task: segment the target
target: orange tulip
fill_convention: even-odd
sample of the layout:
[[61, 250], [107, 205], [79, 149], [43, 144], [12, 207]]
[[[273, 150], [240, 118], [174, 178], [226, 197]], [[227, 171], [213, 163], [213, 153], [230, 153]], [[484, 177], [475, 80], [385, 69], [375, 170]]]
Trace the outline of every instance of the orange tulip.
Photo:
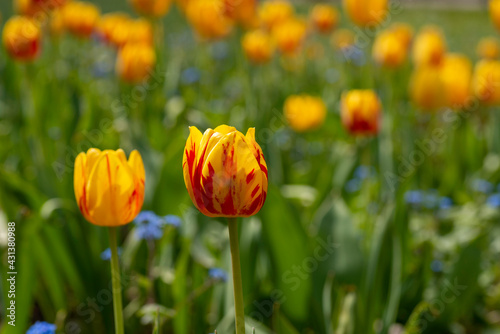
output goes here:
[[113, 13], [109, 13], [101, 17], [96, 27], [97, 34], [106, 42], [117, 46], [125, 44], [128, 36], [129, 29], [128, 29], [131, 18], [127, 14], [119, 12], [115, 12]]
[[409, 25], [405, 23], [395, 23], [390, 26], [389, 30], [393, 32], [400, 40], [405, 46], [407, 48], [409, 48], [411, 44], [413, 37], [414, 32], [412, 27]]
[[483, 103], [489, 105], [500, 105], [500, 61], [492, 60], [481, 60], [476, 66], [473, 77], [472, 84], [474, 95]]
[[99, 20], [100, 12], [98, 8], [91, 3], [87, 2], [71, 1], [63, 8], [63, 18], [64, 24], [67, 30], [73, 34], [81, 38], [88, 38], [92, 33]]
[[255, 140], [255, 128], [250, 128], [245, 136], [234, 128], [226, 125], [221, 125], [213, 130], [208, 128], [203, 135], [196, 127], [190, 127], [190, 135], [187, 140], [183, 160], [183, 170], [186, 187], [193, 203], [204, 215], [211, 217], [247, 217], [256, 214], [262, 207], [266, 199], [268, 184], [267, 166], [261, 148]]
[[169, 9], [171, 4], [171, 0], [130, 0], [131, 4], [135, 11], [142, 15], [159, 18], [163, 16], [167, 13]]
[[64, 5], [68, 1], [64, 0], [14, 0], [14, 7], [15, 11], [21, 15], [30, 16], [34, 16], [40, 13], [46, 14], [53, 10], [58, 8]]
[[489, 5], [490, 16], [495, 26], [499, 31], [500, 29], [500, 0], [490, 0]]
[[257, 12], [257, 0], [224, 0], [225, 6], [225, 15], [242, 26], [246, 28], [251, 28], [256, 27], [258, 23]]
[[400, 39], [398, 35], [390, 30], [388, 30], [383, 32], [377, 36], [373, 45], [373, 57], [376, 62], [381, 65], [387, 67], [395, 68], [401, 66], [405, 61], [407, 57], [407, 47], [402, 39]]
[[444, 59], [440, 71], [440, 78], [443, 82], [445, 93], [445, 105], [452, 108], [460, 108], [464, 106], [468, 103], [471, 96], [471, 87], [472, 65], [469, 59], [465, 56], [457, 54], [447, 54]]
[[274, 28], [277, 25], [287, 20], [292, 17], [294, 13], [294, 9], [292, 5], [287, 1], [281, 0], [276, 0], [270, 1], [263, 2], [260, 6], [258, 10], [258, 15], [260, 23], [266, 28], [270, 30]]
[[375, 135], [378, 133], [382, 107], [379, 98], [373, 90], [352, 90], [342, 94], [341, 103], [341, 117], [343, 125], [352, 135]]
[[19, 61], [32, 61], [38, 56], [41, 42], [41, 33], [40, 28], [33, 19], [26, 17], [14, 16], [7, 21], [3, 29], [3, 43], [7, 51], [12, 58]]
[[318, 4], [313, 7], [311, 14], [311, 18], [312, 22], [317, 30], [322, 33], [327, 33], [331, 31], [338, 24], [339, 18], [339, 14], [337, 10], [332, 6], [325, 4]]
[[297, 132], [304, 132], [318, 128], [323, 124], [326, 117], [326, 107], [321, 98], [305, 95], [292, 95], [286, 99], [284, 106], [284, 113], [290, 127]]
[[388, 0], [343, 0], [344, 8], [348, 15], [355, 24], [362, 27], [367, 26], [376, 26], [380, 24], [385, 18], [387, 14], [388, 6]]
[[136, 150], [131, 152], [128, 162], [123, 150], [109, 150], [101, 151], [92, 147], [85, 153], [81, 153], [76, 157], [74, 173], [74, 187], [75, 195], [79, 208], [86, 220], [93, 224], [101, 226], [119, 226], [131, 222], [139, 212], [143, 204], [145, 184], [145, 172], [141, 156]]
[[489, 59], [491, 60], [498, 59], [500, 55], [500, 44], [497, 38], [493, 37], [485, 37], [480, 40], [477, 46], [476, 52], [478, 56], [482, 59]]
[[130, 83], [139, 83], [147, 79], [153, 70], [156, 62], [156, 55], [152, 45], [141, 43], [127, 43], [118, 53], [116, 64], [116, 72], [123, 81]]
[[247, 58], [254, 63], [259, 64], [266, 63], [270, 61], [273, 55], [274, 51], [274, 45], [270, 35], [264, 31], [258, 30], [254, 30], [256, 31], [247, 32], [244, 36], [242, 40], [242, 46], [244, 51]]
[[202, 38], [209, 39], [216, 39], [224, 37], [230, 33], [233, 23], [231, 19], [227, 17], [225, 13], [224, 0], [190, 0], [187, 5], [186, 14], [188, 20], [194, 29]]
[[431, 26], [427, 26], [416, 37], [413, 47], [413, 60], [416, 66], [427, 65], [438, 66], [443, 59], [446, 49], [445, 41], [441, 31], [439, 28]]
[[50, 31], [53, 36], [60, 36], [65, 31], [65, 27], [63, 18], [62, 9], [56, 9], [58, 10], [54, 10], [51, 16], [50, 21]]
[[409, 89], [412, 102], [421, 109], [429, 111], [434, 111], [446, 105], [446, 89], [441, 77], [440, 69], [441, 68], [429, 65], [423, 65], [415, 69], [411, 77]]
[[302, 45], [306, 35], [306, 24], [302, 20], [295, 18], [291, 18], [275, 26], [272, 31], [272, 36], [280, 52], [284, 54], [289, 56], [295, 54]]

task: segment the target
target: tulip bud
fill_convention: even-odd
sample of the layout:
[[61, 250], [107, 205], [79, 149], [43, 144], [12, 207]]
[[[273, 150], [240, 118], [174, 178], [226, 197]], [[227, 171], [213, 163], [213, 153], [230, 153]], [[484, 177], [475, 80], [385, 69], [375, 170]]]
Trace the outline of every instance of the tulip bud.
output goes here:
[[484, 59], [494, 60], [499, 58], [500, 54], [500, 44], [497, 38], [493, 37], [485, 37], [480, 40], [477, 46], [476, 52], [479, 57], [479, 58]]
[[257, 0], [224, 0], [225, 8], [225, 13], [227, 17], [234, 21], [238, 23], [245, 28], [252, 28], [258, 26], [257, 9]]
[[500, 105], [500, 61], [492, 60], [482, 60], [476, 65], [473, 77], [472, 83], [474, 95], [483, 103], [489, 105]]
[[277, 25], [291, 18], [294, 14], [294, 9], [292, 5], [287, 1], [281, 0], [275, 0], [273, 1], [266, 1], [261, 4], [258, 11], [258, 15], [260, 23], [267, 29], [271, 30]]
[[389, 29], [391, 31], [396, 35], [407, 49], [410, 47], [413, 37], [413, 33], [414, 35], [413, 29], [409, 24], [403, 23], [393, 23]]
[[338, 24], [339, 18], [339, 14], [335, 7], [325, 4], [318, 4], [313, 7], [311, 14], [311, 20], [317, 30], [322, 33], [327, 33], [331, 31]]
[[306, 35], [306, 24], [302, 20], [295, 18], [291, 18], [279, 24], [274, 26], [272, 30], [272, 35], [277, 47], [282, 54], [290, 56], [296, 53], [302, 45]]
[[17, 13], [24, 16], [34, 16], [40, 14], [46, 15], [51, 11], [61, 7], [68, 1], [64, 0], [14, 0], [14, 8]]
[[380, 24], [385, 18], [387, 14], [388, 6], [388, 0], [343, 0], [344, 8], [348, 15], [355, 24], [362, 27], [369, 26], [376, 26]]
[[116, 64], [116, 71], [119, 77], [124, 81], [130, 83], [138, 83], [148, 78], [154, 67], [156, 62], [156, 55], [152, 45], [141, 43], [127, 43], [118, 53]]
[[395, 68], [401, 66], [405, 61], [407, 57], [407, 47], [401, 39], [392, 31], [388, 30], [383, 32], [377, 36], [373, 45], [373, 57], [376, 62], [381, 65], [387, 67]]
[[135, 11], [142, 15], [152, 17], [158, 18], [163, 16], [167, 13], [169, 9], [171, 4], [171, 0], [130, 0], [131, 4]]
[[409, 85], [411, 99], [414, 104], [423, 110], [432, 111], [443, 107], [446, 103], [445, 98], [446, 92], [444, 84], [441, 77], [440, 68], [428, 65], [424, 65], [419, 67], [415, 68], [410, 80], [410, 87]]
[[41, 33], [40, 28], [33, 19], [28, 18], [28, 17], [14, 16], [7, 21], [3, 29], [3, 43], [7, 51], [12, 58], [19, 61], [32, 61], [38, 56], [40, 47]]
[[247, 58], [254, 63], [259, 64], [266, 63], [270, 61], [273, 55], [274, 51], [274, 45], [270, 35], [264, 31], [258, 30], [254, 30], [256, 31], [247, 32], [244, 36], [242, 40], [242, 46], [244, 51]]
[[326, 117], [326, 107], [323, 101], [319, 98], [306, 95], [294, 95], [287, 98], [284, 105], [284, 113], [288, 123], [293, 130], [297, 132], [304, 132], [316, 129], [322, 125]]
[[207, 39], [218, 39], [224, 37], [230, 33], [233, 23], [225, 14], [224, 9], [225, 9], [223, 0], [190, 0], [187, 6], [186, 15], [189, 22], [200, 37]]
[[438, 28], [432, 26], [428, 26], [421, 31], [417, 36], [414, 43], [413, 48], [413, 60], [416, 66], [427, 65], [436, 66], [440, 64], [443, 58], [446, 51], [446, 47], [444, 38], [441, 32]]
[[472, 65], [469, 59], [465, 56], [457, 54], [447, 54], [444, 59], [440, 71], [440, 78], [443, 83], [445, 91], [445, 105], [451, 108], [461, 108], [467, 104], [471, 96], [471, 87]]
[[379, 130], [379, 125], [381, 114], [381, 103], [376, 93], [372, 90], [352, 90], [342, 94], [341, 105], [341, 117], [344, 128], [354, 135], [376, 135]]
[[128, 26], [131, 21], [131, 19], [127, 14], [119, 12], [115, 12], [113, 13], [109, 13], [101, 17], [96, 27], [96, 31], [98, 35], [104, 42], [112, 44], [116, 46], [121, 46], [125, 44], [127, 40], [129, 31]]
[[100, 13], [99, 9], [91, 3], [87, 2], [71, 1], [63, 8], [63, 19], [66, 29], [71, 33], [80, 38], [89, 38], [98, 22]]
[[74, 186], [75, 196], [79, 207], [86, 220], [93, 224], [101, 226], [119, 226], [131, 222], [140, 211], [142, 207], [144, 198], [145, 172], [141, 156], [136, 150], [131, 152], [128, 162], [122, 149], [116, 151], [110, 150], [101, 151], [92, 147], [85, 153], [81, 153], [76, 157], [74, 173]]
[[190, 127], [190, 135], [186, 143], [183, 161], [184, 180], [191, 199], [195, 206], [205, 215], [211, 217], [247, 217], [256, 214], [262, 207], [266, 198], [268, 185], [267, 166], [261, 149], [255, 140], [255, 128], [250, 128], [245, 136], [234, 128], [226, 125], [221, 125], [213, 130], [208, 128], [203, 135], [196, 127]]
[[492, 21], [497, 29], [500, 30], [500, 0], [490, 0], [489, 2], [489, 6], [490, 16]]

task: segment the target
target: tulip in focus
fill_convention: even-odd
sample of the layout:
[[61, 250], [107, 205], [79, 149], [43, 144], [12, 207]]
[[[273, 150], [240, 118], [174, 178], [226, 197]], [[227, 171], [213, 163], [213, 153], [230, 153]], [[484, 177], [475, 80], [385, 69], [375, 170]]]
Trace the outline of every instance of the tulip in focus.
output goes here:
[[495, 26], [499, 31], [500, 29], [500, 0], [490, 0], [489, 3], [489, 8], [491, 20], [492, 20]]
[[63, 19], [66, 29], [73, 34], [81, 38], [87, 38], [91, 35], [99, 20], [100, 12], [96, 6], [89, 2], [71, 1], [63, 9]]
[[270, 1], [266, 1], [261, 4], [258, 11], [258, 15], [260, 23], [267, 29], [272, 30], [276, 25], [280, 24], [289, 19], [294, 15], [294, 9], [292, 5], [288, 1], [282, 0], [274, 0]]
[[171, 4], [171, 0], [130, 0], [131, 4], [135, 11], [142, 15], [150, 17], [158, 18], [163, 16], [167, 13], [169, 9]]
[[316, 129], [322, 125], [326, 117], [326, 107], [323, 101], [319, 98], [306, 95], [295, 95], [287, 98], [284, 105], [284, 113], [288, 123], [293, 130], [297, 132], [303, 132]]
[[376, 135], [379, 130], [379, 126], [382, 108], [379, 98], [373, 90], [352, 90], [342, 94], [341, 105], [341, 117], [344, 128], [354, 135]]
[[430, 111], [434, 111], [443, 107], [446, 103], [445, 96], [446, 98], [446, 89], [441, 77], [441, 71], [439, 67], [424, 65], [419, 67], [415, 68], [410, 80], [409, 92], [412, 102], [418, 107], [423, 110]]
[[317, 30], [322, 33], [327, 33], [334, 29], [338, 23], [339, 19], [339, 14], [336, 8], [326, 4], [318, 4], [313, 7], [311, 14], [311, 20], [316, 29]]
[[493, 37], [485, 37], [480, 40], [477, 46], [476, 52], [480, 59], [489, 59], [491, 60], [498, 59], [500, 55], [500, 44], [497, 38]]
[[432, 26], [427, 26], [416, 36], [413, 47], [413, 60], [416, 66], [428, 65], [435, 66], [440, 65], [446, 51], [446, 46], [444, 38], [440, 29]]
[[186, 13], [187, 19], [198, 35], [205, 39], [216, 39], [224, 37], [231, 31], [233, 23], [231, 19], [226, 16], [225, 11], [225, 5], [223, 0], [190, 0], [187, 6]]
[[302, 20], [295, 18], [291, 18], [275, 26], [272, 31], [272, 35], [277, 47], [282, 54], [289, 56], [295, 54], [296, 52], [302, 45], [306, 35], [306, 24]]
[[388, 0], [343, 0], [343, 4], [344, 8], [348, 15], [355, 24], [362, 27], [371, 26], [378, 26], [385, 18], [387, 14], [388, 6]]
[[127, 43], [124, 47], [119, 50], [116, 62], [116, 72], [123, 81], [130, 83], [139, 83], [148, 78], [154, 67], [156, 62], [156, 56], [155, 51], [150, 44], [138, 43]]
[[385, 67], [395, 68], [401, 66], [405, 61], [407, 57], [407, 47], [404, 42], [394, 32], [390, 30], [386, 30], [377, 36], [373, 45], [373, 51], [372, 51], [375, 62]]
[[466, 56], [457, 54], [447, 54], [444, 59], [440, 71], [440, 76], [444, 86], [445, 92], [445, 105], [452, 108], [456, 109], [464, 107], [469, 102], [471, 95], [471, 88], [472, 66], [471, 62]]
[[247, 32], [244, 36], [242, 40], [242, 46], [246, 56], [250, 61], [257, 64], [261, 64], [266, 63], [270, 61], [273, 55], [274, 51], [274, 44], [272, 40], [270, 35], [266, 32], [261, 30], [254, 30], [256, 31]]
[[476, 65], [473, 76], [472, 84], [474, 95], [483, 103], [489, 105], [500, 105], [500, 61], [494, 60], [482, 60]]
[[123, 225], [132, 221], [140, 211], [144, 200], [145, 172], [141, 156], [136, 150], [131, 152], [128, 162], [123, 150], [109, 150], [101, 151], [92, 147], [85, 153], [81, 153], [76, 157], [74, 173], [74, 187], [75, 195], [79, 208], [86, 220], [95, 225], [114, 227]]
[[38, 56], [41, 42], [41, 33], [40, 28], [33, 19], [26, 17], [14, 16], [7, 21], [3, 29], [3, 43], [9, 55], [14, 59], [20, 61], [32, 61]]
[[196, 207], [205, 215], [211, 217], [247, 217], [256, 214], [262, 207], [266, 198], [268, 185], [267, 166], [261, 148], [255, 140], [255, 128], [250, 128], [245, 136], [234, 128], [226, 125], [221, 125], [213, 130], [208, 128], [203, 135], [196, 127], [190, 127], [190, 135], [186, 144], [183, 161], [184, 180], [191, 199]]

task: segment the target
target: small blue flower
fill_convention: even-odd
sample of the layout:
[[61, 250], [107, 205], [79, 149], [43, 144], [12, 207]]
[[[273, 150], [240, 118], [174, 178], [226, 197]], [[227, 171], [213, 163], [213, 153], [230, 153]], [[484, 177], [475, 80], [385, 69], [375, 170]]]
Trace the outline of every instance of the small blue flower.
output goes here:
[[366, 61], [365, 56], [362, 50], [356, 46], [351, 46], [343, 49], [342, 51], [346, 61], [347, 62], [351, 63], [351, 62], [357, 66], [361, 66], [365, 64]]
[[359, 166], [358, 166], [354, 172], [354, 176], [357, 178], [362, 180], [368, 178], [372, 176], [376, 173], [373, 167], [371, 166], [361, 165]]
[[443, 271], [443, 263], [439, 260], [433, 260], [431, 263], [431, 270], [436, 273], [439, 273]]
[[480, 192], [486, 194], [490, 193], [492, 192], [494, 188], [493, 184], [486, 180], [482, 179], [475, 179], [472, 183], [472, 187], [474, 191]]
[[411, 191], [407, 191], [405, 194], [405, 199], [406, 203], [415, 206], [417, 206], [421, 204], [424, 198], [422, 191], [417, 190], [413, 190]]
[[490, 195], [487, 200], [487, 204], [492, 207], [495, 208], [500, 208], [500, 193], [497, 193]]
[[136, 234], [139, 239], [149, 240], [160, 239], [163, 235], [163, 228], [165, 224], [164, 220], [153, 212], [151, 211], [141, 211], [134, 220], [136, 226]]
[[57, 327], [56, 325], [52, 324], [42, 321], [38, 321], [30, 327], [27, 331], [26, 334], [55, 334]]
[[227, 272], [220, 268], [210, 268], [208, 272], [209, 277], [215, 280], [226, 282], [228, 278], [228, 276]]
[[[109, 261], [111, 258], [111, 250], [112, 249], [108, 248], [102, 252], [100, 256], [102, 260], [107, 261]], [[118, 256], [121, 256], [122, 252], [122, 251], [121, 247], [118, 247], [117, 250]]]
[[189, 85], [195, 83], [199, 81], [201, 77], [201, 73], [198, 69], [194, 67], [191, 67], [184, 70], [181, 75], [181, 80], [183, 84]]
[[345, 188], [347, 192], [352, 193], [359, 191], [361, 188], [361, 181], [358, 179], [351, 179], [346, 183]]
[[441, 197], [440, 199], [440, 203], [439, 205], [440, 209], [445, 210], [451, 208], [453, 206], [453, 202], [451, 198], [447, 197]]
[[163, 219], [166, 225], [170, 225], [175, 227], [179, 227], [181, 225], [182, 221], [180, 217], [175, 215], [168, 215], [164, 217], [163, 218]]

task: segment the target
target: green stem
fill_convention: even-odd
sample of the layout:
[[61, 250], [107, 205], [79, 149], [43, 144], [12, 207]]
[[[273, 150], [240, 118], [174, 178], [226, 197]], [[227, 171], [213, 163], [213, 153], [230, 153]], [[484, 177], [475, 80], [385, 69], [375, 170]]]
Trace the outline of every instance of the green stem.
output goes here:
[[229, 235], [231, 255], [233, 278], [234, 297], [235, 305], [235, 314], [236, 330], [236, 334], [245, 334], [244, 307], [242, 282], [240, 260], [238, 240], [237, 219], [235, 218], [228, 218]]
[[118, 257], [117, 248], [117, 227], [109, 227], [109, 237], [111, 253], [111, 263], [112, 285], [113, 302], [115, 326], [115, 334], [124, 334], [123, 315], [122, 299], [121, 290], [121, 280]]

